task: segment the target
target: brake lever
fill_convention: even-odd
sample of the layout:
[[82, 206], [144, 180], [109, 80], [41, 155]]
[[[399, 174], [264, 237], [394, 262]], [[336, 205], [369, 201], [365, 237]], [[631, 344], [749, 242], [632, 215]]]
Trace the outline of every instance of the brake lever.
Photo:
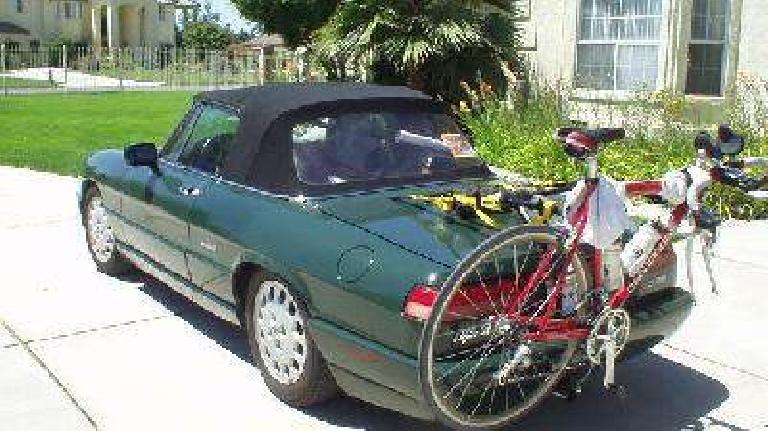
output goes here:
[[[754, 167], [759, 166], [764, 166], [768, 165], [768, 161], [760, 165], [753, 161], [751, 164], [746, 162], [743, 158], [738, 160], [730, 160], [722, 162], [722, 165], [730, 171], [737, 171], [741, 175], [731, 175], [729, 178], [732, 183], [725, 181], [726, 185], [732, 185], [747, 193], [758, 191], [764, 187], [768, 186], [768, 174], [757, 178], [751, 177], [744, 172], [744, 168], [750, 166]], [[727, 173], [729, 171], [722, 171]]]

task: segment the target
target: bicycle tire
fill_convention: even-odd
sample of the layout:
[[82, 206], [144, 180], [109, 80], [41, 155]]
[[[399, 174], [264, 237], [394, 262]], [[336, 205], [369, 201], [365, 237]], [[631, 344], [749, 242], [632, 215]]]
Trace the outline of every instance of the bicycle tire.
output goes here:
[[[468, 430], [496, 429], [507, 425], [520, 418], [537, 406], [551, 391], [562, 376], [577, 349], [579, 342], [571, 340], [567, 342], [555, 364], [551, 373], [529, 397], [523, 396], [520, 404], [499, 414], [490, 414], [482, 418], [472, 412], [468, 414], [460, 412], [461, 399], [455, 408], [449, 408], [443, 400], [446, 394], [439, 392], [440, 382], [436, 381], [436, 345], [440, 345], [436, 338], [447, 334], [439, 334], [440, 327], [457, 318], [449, 320], [445, 318], [448, 305], [457, 293], [457, 289], [463, 289], [470, 273], [477, 270], [488, 256], [509, 245], [515, 245], [513, 259], [517, 259], [517, 251], [516, 244], [534, 240], [556, 245], [559, 254], [563, 251], [560, 237], [555, 229], [543, 226], [520, 226], [505, 230], [491, 237], [485, 241], [462, 260], [443, 285], [431, 313], [422, 331], [419, 353], [420, 377], [422, 390], [425, 401], [439, 421], [455, 429]], [[569, 287], [570, 294], [582, 295], [580, 301], [589, 296], [585, 268], [577, 252], [570, 262], [564, 262], [573, 276], [573, 287]], [[579, 318], [583, 316], [587, 307], [576, 310], [572, 318]], [[509, 408], [509, 390], [507, 386], [506, 403]], [[478, 406], [488, 390], [487, 387], [479, 399]], [[501, 353], [509, 360], [511, 351]], [[492, 407], [495, 401], [496, 389], [490, 403]], [[502, 282], [501, 271], [499, 271], [499, 289]], [[530, 255], [531, 247], [529, 246], [526, 257]], [[477, 272], [482, 283], [483, 276]], [[469, 382], [477, 377], [471, 376]], [[451, 363], [452, 367], [460, 367]], [[520, 271], [517, 267], [517, 277]]]

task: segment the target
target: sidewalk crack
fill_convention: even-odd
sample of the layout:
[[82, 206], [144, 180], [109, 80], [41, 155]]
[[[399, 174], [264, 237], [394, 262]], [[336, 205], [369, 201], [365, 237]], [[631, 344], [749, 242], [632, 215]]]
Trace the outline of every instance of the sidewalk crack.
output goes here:
[[727, 369], [752, 377], [765, 382], [768, 382], [768, 377], [762, 375], [739, 367], [733, 366], [723, 362], [700, 355], [679, 347], [674, 346], [667, 342], [662, 342], [660, 345], [680, 353], [682, 353], [692, 357]]
[[56, 340], [63, 339], [86, 334], [98, 332], [121, 327], [128, 326], [140, 323], [150, 322], [175, 316], [171, 314], [172, 315], [162, 315], [144, 318], [128, 321], [105, 325], [87, 329], [78, 330], [71, 332], [47, 337], [32, 339], [26, 341], [27, 344], [32, 344]]
[[24, 341], [4, 319], [0, 318], [0, 324], [17, 342], [38, 365], [45, 370], [50, 378], [59, 388], [62, 391], [72, 404], [83, 416], [91, 425], [93, 429], [98, 430], [98, 427], [95, 421], [64, 384], [34, 351], [29, 347], [28, 342]]

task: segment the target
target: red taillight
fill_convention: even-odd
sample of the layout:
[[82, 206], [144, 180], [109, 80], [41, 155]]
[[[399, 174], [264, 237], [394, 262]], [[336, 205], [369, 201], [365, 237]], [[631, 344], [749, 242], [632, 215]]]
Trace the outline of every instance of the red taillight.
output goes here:
[[[497, 314], [508, 307], [512, 300], [515, 287], [514, 283], [508, 280], [501, 280], [489, 286], [482, 283], [467, 286], [453, 296], [446, 312], [442, 319], [447, 321], [476, 318], [493, 314]], [[417, 320], [427, 320], [430, 316], [437, 299], [439, 292], [436, 288], [422, 285], [417, 285], [408, 295], [405, 302], [403, 314], [406, 318]]]
[[437, 299], [438, 291], [430, 286], [416, 285], [408, 295], [405, 302], [403, 314], [406, 318], [417, 320], [426, 320], [430, 317], [433, 306]]

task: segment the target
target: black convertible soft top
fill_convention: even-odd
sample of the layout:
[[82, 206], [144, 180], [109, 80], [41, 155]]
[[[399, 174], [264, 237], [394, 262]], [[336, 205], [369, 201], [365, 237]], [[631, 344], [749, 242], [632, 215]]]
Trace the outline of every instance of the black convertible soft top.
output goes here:
[[[241, 121], [240, 129], [225, 160], [222, 173], [226, 179], [253, 186], [269, 192], [294, 195], [303, 194], [308, 196], [340, 192], [349, 190], [394, 185], [385, 180], [376, 183], [356, 184], [352, 183], [327, 186], [310, 186], [299, 182], [297, 178], [290, 143], [290, 128], [295, 122], [315, 116], [349, 111], [380, 109], [427, 110], [445, 112], [444, 107], [429, 96], [406, 87], [384, 86], [359, 83], [316, 83], [273, 84], [239, 89], [202, 92], [195, 97], [196, 101], [225, 105], [240, 112]], [[408, 180], [398, 180], [402, 184]]]
[[246, 110], [265, 118], [274, 119], [286, 112], [326, 102], [356, 101], [374, 99], [393, 99], [431, 101], [430, 97], [420, 92], [405, 87], [395, 86], [386, 86], [358, 83], [328, 82], [313, 82], [311, 83], [281, 83], [230, 90], [223, 90], [204, 92], [197, 95], [198, 99], [220, 102], [241, 110]]

